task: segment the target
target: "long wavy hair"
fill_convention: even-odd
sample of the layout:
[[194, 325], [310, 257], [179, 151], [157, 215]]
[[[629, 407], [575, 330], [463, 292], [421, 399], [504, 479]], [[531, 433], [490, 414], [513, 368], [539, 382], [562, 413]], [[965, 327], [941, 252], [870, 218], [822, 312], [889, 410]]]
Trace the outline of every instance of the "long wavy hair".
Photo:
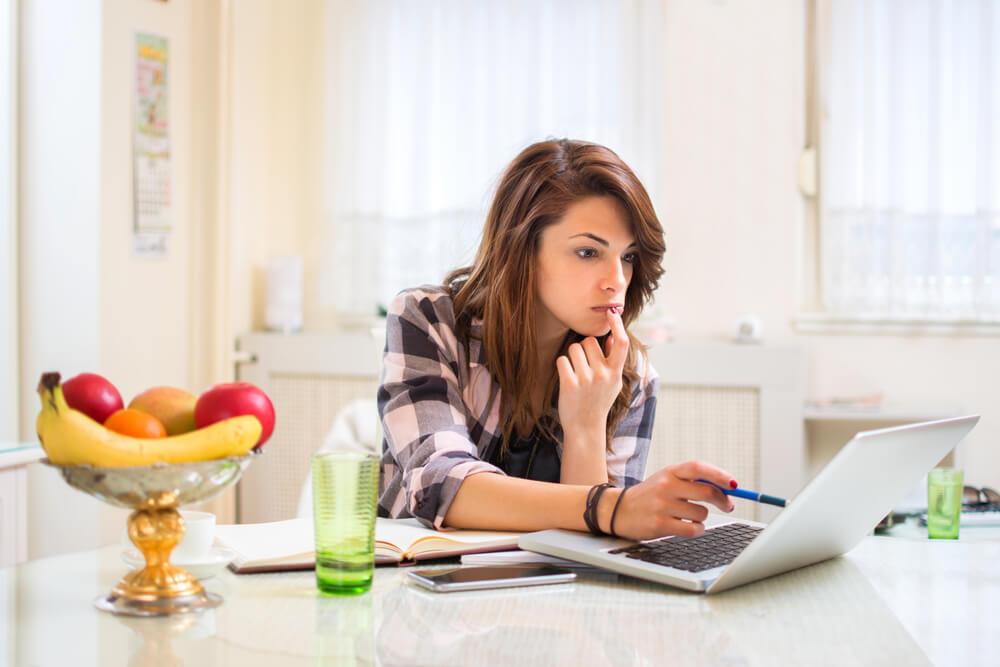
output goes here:
[[[612, 196], [623, 205], [639, 250], [624, 302], [623, 322], [627, 328], [652, 297], [663, 271], [661, 264], [665, 248], [663, 232], [647, 192], [630, 168], [611, 149], [592, 143], [564, 139], [539, 142], [525, 148], [507, 168], [498, 185], [484, 227], [482, 239], [473, 264], [451, 272], [444, 280], [453, 295], [458, 337], [468, 347], [472, 318], [482, 318], [481, 339], [489, 370], [500, 390], [500, 411], [503, 445], [506, 450], [516, 424], [534, 424], [554, 438], [550, 424], [558, 420], [551, 405], [559, 378], [554, 363], [550, 369], [536, 368], [536, 346], [535, 331], [537, 256], [542, 230], [559, 221], [571, 204], [590, 196]], [[610, 450], [612, 436], [628, 408], [635, 385], [639, 378], [637, 340], [629, 331], [630, 348], [624, 368], [622, 388], [610, 410], [607, 421], [607, 442]], [[547, 386], [541, 415], [534, 412], [527, 388], [541, 383]], [[560, 354], [585, 337], [571, 330], [562, 344]], [[606, 336], [599, 339], [603, 351]]]

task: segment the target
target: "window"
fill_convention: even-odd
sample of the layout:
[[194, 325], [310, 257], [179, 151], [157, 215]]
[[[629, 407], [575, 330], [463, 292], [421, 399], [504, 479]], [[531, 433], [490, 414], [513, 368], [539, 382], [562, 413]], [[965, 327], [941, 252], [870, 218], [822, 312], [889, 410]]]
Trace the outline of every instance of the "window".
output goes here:
[[327, 44], [326, 193], [321, 284], [333, 286], [323, 306], [369, 317], [378, 305], [385, 306], [399, 289], [423, 283], [440, 283], [447, 271], [471, 262], [494, 187], [504, 167], [527, 144], [553, 136], [593, 140], [613, 148], [637, 173], [655, 201], [660, 175], [661, 130], [660, 3], [656, 0], [620, 3], [615, 0], [539, 0], [414, 2], [357, 0], [330, 3]]
[[844, 0], [824, 3], [827, 39], [821, 88], [822, 122], [821, 288], [825, 307], [830, 314], [906, 320], [1000, 322], [1000, 5], [990, 2]]

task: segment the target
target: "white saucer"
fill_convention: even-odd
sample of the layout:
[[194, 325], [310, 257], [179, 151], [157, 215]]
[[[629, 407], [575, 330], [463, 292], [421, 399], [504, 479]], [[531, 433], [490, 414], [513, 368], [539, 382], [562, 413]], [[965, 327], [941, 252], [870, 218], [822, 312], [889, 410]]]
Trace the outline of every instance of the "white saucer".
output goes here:
[[[220, 569], [229, 563], [234, 558], [234, 553], [229, 549], [219, 546], [213, 546], [205, 557], [190, 561], [177, 561], [171, 560], [172, 564], [182, 567], [197, 579], [201, 580], [210, 578], [216, 575]], [[145, 566], [145, 559], [139, 551], [135, 548], [126, 550], [121, 553], [122, 560], [133, 570]]]

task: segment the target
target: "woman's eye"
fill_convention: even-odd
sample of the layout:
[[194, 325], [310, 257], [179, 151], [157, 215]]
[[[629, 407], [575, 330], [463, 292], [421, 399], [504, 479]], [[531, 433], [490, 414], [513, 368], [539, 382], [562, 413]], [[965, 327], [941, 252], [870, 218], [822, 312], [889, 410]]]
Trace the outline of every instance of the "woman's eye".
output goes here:
[[627, 263], [634, 264], [638, 261], [638, 257], [637, 253], [627, 253], [623, 256], [623, 260]]
[[584, 249], [580, 249], [576, 251], [576, 254], [582, 258], [591, 258], [597, 256], [597, 250], [590, 248], [586, 248]]

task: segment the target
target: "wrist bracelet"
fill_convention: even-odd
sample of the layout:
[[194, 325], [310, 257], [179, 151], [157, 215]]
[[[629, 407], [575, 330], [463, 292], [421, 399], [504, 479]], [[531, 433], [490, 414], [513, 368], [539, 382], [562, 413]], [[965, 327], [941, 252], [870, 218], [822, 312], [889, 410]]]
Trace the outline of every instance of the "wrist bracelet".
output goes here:
[[594, 524], [590, 517], [590, 505], [594, 500], [594, 495], [597, 491], [597, 486], [592, 486], [587, 493], [587, 501], [583, 507], [583, 521], [587, 526], [587, 530], [597, 535]]
[[628, 487], [623, 487], [615, 503], [611, 517], [610, 524], [610, 534], [615, 537], [619, 537], [618, 536], [615, 530], [615, 520], [619, 507], [626, 492]]
[[592, 487], [588, 493], [586, 506], [583, 517], [586, 524], [591, 533], [597, 536], [601, 536], [608, 534], [600, 529], [597, 514], [597, 510], [600, 498], [606, 489], [612, 486], [610, 483], [602, 483]]

